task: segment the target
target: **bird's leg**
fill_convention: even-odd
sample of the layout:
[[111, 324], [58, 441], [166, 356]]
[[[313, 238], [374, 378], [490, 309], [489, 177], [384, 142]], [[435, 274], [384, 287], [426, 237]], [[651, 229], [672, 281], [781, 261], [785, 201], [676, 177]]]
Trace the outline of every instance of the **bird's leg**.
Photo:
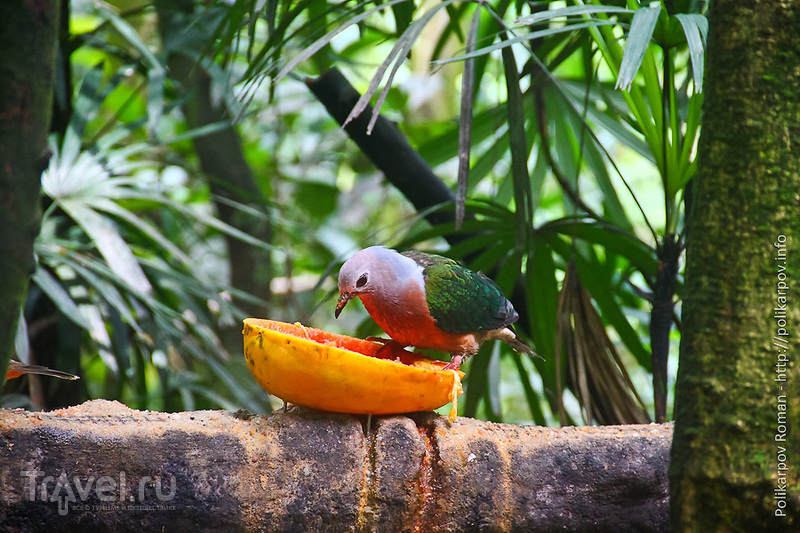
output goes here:
[[464, 359], [464, 354], [455, 354], [451, 356], [451, 360], [442, 370], [458, 370]]

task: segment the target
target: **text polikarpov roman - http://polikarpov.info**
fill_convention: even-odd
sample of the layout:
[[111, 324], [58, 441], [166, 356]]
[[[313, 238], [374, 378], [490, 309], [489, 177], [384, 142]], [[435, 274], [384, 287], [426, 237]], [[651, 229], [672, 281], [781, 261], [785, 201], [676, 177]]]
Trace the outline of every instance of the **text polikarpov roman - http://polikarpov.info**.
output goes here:
[[775, 327], [772, 342], [775, 355], [775, 376], [773, 380], [777, 386], [775, 407], [776, 411], [776, 422], [774, 439], [777, 477], [774, 489], [774, 516], [786, 516], [788, 475], [790, 468], [790, 457], [788, 453], [789, 426], [788, 417], [788, 389], [789, 364], [791, 359], [788, 308], [790, 304], [789, 297], [789, 273], [787, 269], [788, 248], [786, 235], [780, 234], [773, 245], [776, 250], [775, 260], [776, 270], [774, 307], [772, 315]]

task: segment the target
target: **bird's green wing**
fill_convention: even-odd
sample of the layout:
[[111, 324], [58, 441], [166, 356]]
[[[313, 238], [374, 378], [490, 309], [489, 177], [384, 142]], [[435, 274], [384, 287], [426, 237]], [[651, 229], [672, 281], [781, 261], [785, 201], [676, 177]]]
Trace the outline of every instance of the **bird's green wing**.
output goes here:
[[402, 253], [422, 266], [425, 280], [426, 296], [429, 312], [441, 329], [453, 333], [462, 333], [503, 328], [517, 320], [518, 316], [512, 305], [493, 281], [482, 273], [472, 271], [451, 259], [432, 254], [413, 251]]

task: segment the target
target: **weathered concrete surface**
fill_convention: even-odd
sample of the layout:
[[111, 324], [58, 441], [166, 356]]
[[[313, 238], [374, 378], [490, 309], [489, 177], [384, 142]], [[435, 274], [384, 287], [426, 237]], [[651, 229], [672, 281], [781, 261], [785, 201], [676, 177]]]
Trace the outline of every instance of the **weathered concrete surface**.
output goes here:
[[114, 402], [98, 400], [68, 409], [43, 413], [0, 409], [0, 531], [187, 531], [365, 531], [668, 531], [668, 459], [672, 428], [667, 425], [561, 428], [512, 426], [460, 418], [453, 424], [431, 414], [374, 418], [368, 436], [364, 432], [365, 418], [295, 409], [266, 417], [211, 411], [178, 413], [140, 412]]

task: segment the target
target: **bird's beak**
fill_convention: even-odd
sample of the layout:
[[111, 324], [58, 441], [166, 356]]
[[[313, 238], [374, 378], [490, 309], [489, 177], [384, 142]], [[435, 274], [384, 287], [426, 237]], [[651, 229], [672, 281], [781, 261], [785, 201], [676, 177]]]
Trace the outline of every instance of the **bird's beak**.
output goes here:
[[346, 305], [352, 297], [351, 293], [345, 292], [340, 294], [335, 311], [335, 318], [339, 319], [338, 318], [342, 310]]

